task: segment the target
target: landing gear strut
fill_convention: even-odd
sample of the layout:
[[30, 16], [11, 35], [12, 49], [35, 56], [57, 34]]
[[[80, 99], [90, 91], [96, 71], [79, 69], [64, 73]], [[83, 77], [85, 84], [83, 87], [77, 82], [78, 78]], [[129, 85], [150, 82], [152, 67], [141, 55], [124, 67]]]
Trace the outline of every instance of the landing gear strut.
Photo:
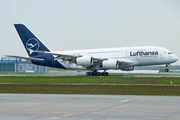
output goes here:
[[86, 75], [89, 76], [108, 76], [110, 74], [107, 72], [100, 72], [95, 71], [91, 72], [87, 72]]
[[166, 63], [166, 67], [165, 72], [169, 72], [168, 65]]

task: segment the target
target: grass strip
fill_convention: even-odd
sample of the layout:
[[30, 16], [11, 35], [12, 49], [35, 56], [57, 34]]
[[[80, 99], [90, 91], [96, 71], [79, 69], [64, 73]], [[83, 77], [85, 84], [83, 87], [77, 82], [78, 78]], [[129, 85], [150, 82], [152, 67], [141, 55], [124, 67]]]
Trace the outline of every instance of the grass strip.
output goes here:
[[150, 86], [132, 85], [127, 85], [129, 86], [121, 85], [69, 85], [43, 84], [1, 84], [0, 87], [0, 93], [15, 93], [34, 94], [93, 94], [112, 95], [161, 95], [165, 96], [166, 95], [179, 96], [180, 94], [179, 89], [180, 91], [180, 86]]
[[135, 77], [130, 77], [112, 76], [99, 76], [101, 77], [95, 76], [71, 76], [53, 77], [42, 77], [44, 76], [38, 77], [22, 77], [15, 76], [9, 77], [2, 77], [1, 75], [0, 79], [0, 83], [85, 83], [96, 84], [100, 83], [100, 84], [104, 83], [113, 84], [171, 84], [172, 81], [172, 84], [180, 84], [180, 78], [155, 78], [149, 77], [150, 78], [139, 77], [141, 78]]

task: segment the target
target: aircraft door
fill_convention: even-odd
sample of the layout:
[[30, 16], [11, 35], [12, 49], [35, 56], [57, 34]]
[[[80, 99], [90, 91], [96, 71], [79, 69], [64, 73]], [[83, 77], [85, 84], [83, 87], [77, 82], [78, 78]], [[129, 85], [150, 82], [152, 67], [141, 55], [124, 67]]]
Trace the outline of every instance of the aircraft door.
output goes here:
[[129, 54], [129, 50], [127, 48], [125, 51], [126, 54]]

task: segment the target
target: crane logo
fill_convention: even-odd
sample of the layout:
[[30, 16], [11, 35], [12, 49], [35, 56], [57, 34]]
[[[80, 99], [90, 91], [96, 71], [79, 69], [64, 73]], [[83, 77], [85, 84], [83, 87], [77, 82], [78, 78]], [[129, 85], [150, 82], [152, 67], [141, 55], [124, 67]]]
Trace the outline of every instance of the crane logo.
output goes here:
[[33, 52], [38, 50], [40, 45], [38, 40], [34, 38], [30, 38], [26, 43], [26, 47], [29, 52], [29, 54], [32, 54]]

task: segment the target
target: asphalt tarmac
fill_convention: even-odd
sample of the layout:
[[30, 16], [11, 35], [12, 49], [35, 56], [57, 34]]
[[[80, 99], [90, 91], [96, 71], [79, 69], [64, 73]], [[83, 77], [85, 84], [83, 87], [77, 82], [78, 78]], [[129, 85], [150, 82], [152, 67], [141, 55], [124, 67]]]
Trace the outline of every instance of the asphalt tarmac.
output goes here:
[[124, 95], [79, 95], [45, 94], [0, 94], [0, 120], [12, 120], [10, 119], [17, 120], [161, 120], [180, 120], [180, 96], [146, 96]]

